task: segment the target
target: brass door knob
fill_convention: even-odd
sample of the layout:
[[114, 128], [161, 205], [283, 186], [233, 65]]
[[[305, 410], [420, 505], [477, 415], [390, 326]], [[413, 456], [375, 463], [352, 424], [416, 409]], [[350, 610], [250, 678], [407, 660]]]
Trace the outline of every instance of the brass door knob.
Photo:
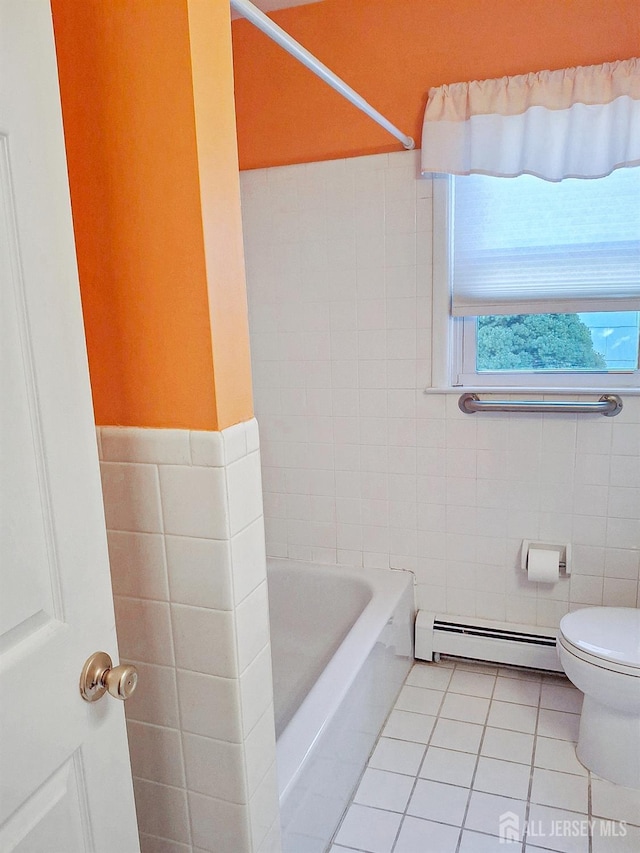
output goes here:
[[136, 667], [132, 665], [121, 665], [114, 668], [111, 657], [106, 652], [96, 652], [87, 659], [83, 668], [80, 679], [80, 692], [83, 699], [90, 702], [98, 701], [107, 691], [115, 698], [125, 700], [131, 696], [137, 687], [138, 675]]

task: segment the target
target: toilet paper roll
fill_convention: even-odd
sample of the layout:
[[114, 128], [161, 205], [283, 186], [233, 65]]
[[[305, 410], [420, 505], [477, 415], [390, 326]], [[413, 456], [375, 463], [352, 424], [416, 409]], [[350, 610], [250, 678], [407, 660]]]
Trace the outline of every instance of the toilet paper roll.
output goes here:
[[559, 577], [559, 562], [560, 556], [559, 551], [543, 549], [530, 549], [528, 553], [527, 566], [528, 579], [535, 582], [554, 583], [558, 581]]

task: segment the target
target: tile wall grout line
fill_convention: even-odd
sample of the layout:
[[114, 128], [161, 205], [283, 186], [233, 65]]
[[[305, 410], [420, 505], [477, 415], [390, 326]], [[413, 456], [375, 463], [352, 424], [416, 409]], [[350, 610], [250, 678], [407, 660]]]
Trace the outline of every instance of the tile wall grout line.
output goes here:
[[159, 500], [162, 531], [162, 547], [167, 581], [169, 614], [171, 652], [173, 661], [171, 668], [176, 692], [176, 700], [177, 718], [180, 734], [180, 753], [184, 782], [184, 792], [186, 807], [188, 842], [189, 848], [193, 851], [193, 841], [192, 820], [185, 752], [185, 734], [183, 726], [181, 701], [178, 686], [178, 669], [175, 652], [174, 634], [175, 630], [174, 626], [173, 611], [171, 596], [171, 590], [169, 582], [169, 564], [166, 541], [163, 494], [160, 485], [160, 474], [159, 465], [156, 465], [157, 472], [156, 474]]

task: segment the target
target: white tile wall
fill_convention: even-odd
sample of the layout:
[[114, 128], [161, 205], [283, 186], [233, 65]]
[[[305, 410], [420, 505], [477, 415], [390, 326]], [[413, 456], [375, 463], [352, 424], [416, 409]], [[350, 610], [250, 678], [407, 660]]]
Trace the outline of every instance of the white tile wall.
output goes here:
[[272, 694], [259, 445], [256, 421], [249, 421], [218, 433], [101, 427], [99, 433], [105, 507], [121, 660], [136, 662], [140, 675], [139, 687], [126, 706], [131, 757], [143, 853], [202, 853], [233, 849], [234, 853], [277, 853], [279, 835]]
[[[241, 178], [256, 413], [261, 430], [267, 552], [273, 556], [380, 567], [400, 567], [416, 571], [419, 606], [452, 613], [555, 627], [567, 609], [593, 604], [639, 605], [640, 539], [640, 397], [624, 397], [624, 412], [617, 417], [508, 415], [468, 416], [459, 412], [456, 395], [423, 394], [431, 379], [432, 189], [430, 180], [418, 179], [418, 154], [402, 153], [243, 172]], [[522, 538], [572, 542], [574, 549], [574, 575], [551, 587], [527, 582], [518, 568]]]

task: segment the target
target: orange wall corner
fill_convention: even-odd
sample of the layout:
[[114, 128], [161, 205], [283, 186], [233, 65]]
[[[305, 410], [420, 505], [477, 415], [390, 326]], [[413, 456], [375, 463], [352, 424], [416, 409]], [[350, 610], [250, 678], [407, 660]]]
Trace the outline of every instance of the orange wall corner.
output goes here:
[[[105, 3], [98, 0], [52, 0], [75, 236], [96, 423], [159, 428], [220, 429], [231, 419], [250, 410], [250, 387], [246, 303], [241, 265], [241, 241], [237, 163], [229, 154], [236, 145], [232, 103], [212, 104], [218, 122], [216, 145], [205, 152], [192, 68], [190, 18], [194, 6], [209, 17], [220, 38], [229, 40], [229, 22], [222, 23], [221, 10], [229, 8], [225, 0], [156, 0], [152, 3], [131, 2]], [[220, 55], [206, 69], [216, 78], [212, 86], [232, 90], [231, 55]], [[243, 367], [233, 388], [227, 362], [235, 360]], [[227, 342], [238, 331], [233, 357], [224, 353]], [[218, 219], [206, 222], [213, 204]]]
[[192, 74], [202, 215], [215, 379], [218, 430], [249, 419], [253, 416], [249, 333], [240, 201], [240, 190], [232, 68], [230, 9], [227, 0], [188, 0]]

